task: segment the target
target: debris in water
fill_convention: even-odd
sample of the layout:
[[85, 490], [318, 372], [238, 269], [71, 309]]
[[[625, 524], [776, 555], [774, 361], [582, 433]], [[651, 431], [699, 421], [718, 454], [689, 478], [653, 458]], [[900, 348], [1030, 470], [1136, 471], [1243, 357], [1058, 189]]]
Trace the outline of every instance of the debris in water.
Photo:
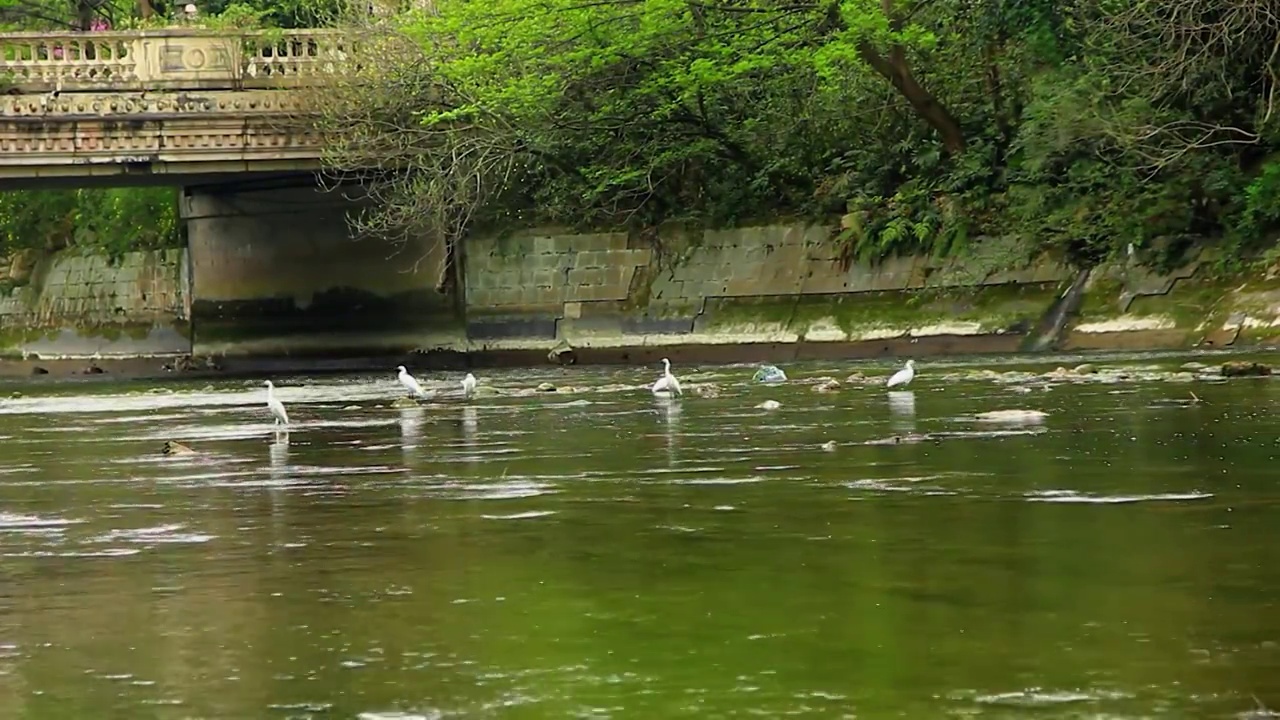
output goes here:
[[755, 373], [752, 378], [753, 382], [768, 383], [786, 382], [787, 378], [785, 372], [773, 365], [762, 365]]
[[187, 455], [196, 454], [196, 451], [183, 444], [171, 440], [165, 442], [162, 451], [166, 455]]
[[577, 357], [576, 352], [573, 348], [567, 341], [562, 339], [559, 343], [548, 352], [548, 361], [560, 365], [572, 365], [577, 363]]

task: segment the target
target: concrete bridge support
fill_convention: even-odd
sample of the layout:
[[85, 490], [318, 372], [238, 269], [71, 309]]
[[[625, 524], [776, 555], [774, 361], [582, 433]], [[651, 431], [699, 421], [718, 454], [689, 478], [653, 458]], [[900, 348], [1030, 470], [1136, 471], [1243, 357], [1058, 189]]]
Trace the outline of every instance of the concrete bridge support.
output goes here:
[[460, 343], [463, 334], [444, 246], [431, 238], [415, 238], [403, 243], [368, 237], [352, 237], [348, 216], [363, 209], [351, 192], [318, 190], [309, 175], [283, 186], [236, 184], [185, 188], [181, 205], [188, 235], [191, 288], [192, 351], [195, 355], [276, 357], [397, 355], [428, 348], [449, 347]]

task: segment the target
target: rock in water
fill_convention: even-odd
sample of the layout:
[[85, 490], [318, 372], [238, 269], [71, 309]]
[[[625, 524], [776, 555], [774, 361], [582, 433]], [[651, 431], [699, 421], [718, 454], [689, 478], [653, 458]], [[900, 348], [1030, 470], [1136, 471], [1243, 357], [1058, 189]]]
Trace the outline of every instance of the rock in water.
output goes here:
[[693, 385], [690, 390], [699, 397], [706, 398], [718, 398], [721, 394], [721, 390], [719, 386], [712, 383]]
[[544, 382], [539, 384], [536, 388], [536, 392], [556, 392], [557, 390], [556, 386], [548, 382]]
[[779, 409], [782, 405], [778, 401], [772, 400], [767, 400], [755, 406], [756, 408], [768, 411]]
[[1230, 361], [1223, 364], [1221, 370], [1222, 377], [1249, 377], [1268, 376], [1272, 374], [1272, 369], [1268, 366], [1256, 362]]
[[827, 441], [821, 446], [824, 451], [831, 452], [835, 451], [837, 448], [837, 443], [834, 441]]
[[833, 378], [828, 377], [826, 378], [822, 378], [820, 382], [813, 387], [813, 391], [822, 393], [837, 392], [840, 388], [840, 383]]
[[175, 441], [166, 441], [162, 449], [163, 454], [168, 455], [187, 455], [196, 454], [196, 451], [182, 444]]
[[398, 397], [390, 403], [390, 407], [395, 408], [409, 408], [418, 406], [417, 400], [407, 397]]
[[1077, 365], [1072, 371], [1073, 373], [1081, 375], [1088, 374], [1093, 374], [1097, 372], [1096, 366], [1088, 363]]

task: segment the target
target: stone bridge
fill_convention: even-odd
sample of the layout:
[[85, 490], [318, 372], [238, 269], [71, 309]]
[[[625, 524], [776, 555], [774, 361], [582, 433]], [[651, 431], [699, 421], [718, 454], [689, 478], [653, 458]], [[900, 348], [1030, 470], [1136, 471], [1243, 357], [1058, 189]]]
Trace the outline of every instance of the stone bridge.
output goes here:
[[0, 189], [143, 184], [197, 185], [211, 182], [314, 171], [318, 167], [319, 139], [294, 121], [304, 110], [297, 90], [334, 71], [351, 53], [342, 33], [322, 30], [268, 31], [217, 31], [193, 28], [79, 33], [0, 33], [0, 141]]

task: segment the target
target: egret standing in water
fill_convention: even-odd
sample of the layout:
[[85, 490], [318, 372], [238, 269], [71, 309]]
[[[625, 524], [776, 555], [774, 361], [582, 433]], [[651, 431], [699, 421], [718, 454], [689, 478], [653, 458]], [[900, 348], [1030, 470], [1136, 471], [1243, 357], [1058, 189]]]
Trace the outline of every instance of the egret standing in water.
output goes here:
[[398, 380], [409, 392], [413, 396], [420, 398], [425, 398], [426, 394], [420, 384], [412, 375], [407, 372], [404, 365], [398, 367]]
[[289, 422], [287, 413], [283, 404], [274, 397], [274, 385], [270, 380], [266, 380], [263, 385], [267, 388], [267, 398], [266, 403], [269, 410], [275, 420], [275, 425], [282, 425], [288, 426]]
[[468, 399], [472, 397], [476, 389], [477, 381], [473, 374], [467, 373], [461, 382], [464, 397]]
[[904, 386], [908, 385], [914, 379], [914, 360], [908, 360], [904, 368], [895, 373], [887, 382], [887, 387]]
[[653, 394], [669, 396], [676, 395], [682, 395], [682, 391], [678, 380], [671, 372], [670, 367], [670, 361], [663, 357], [664, 371], [663, 376], [656, 381], [651, 389]]

